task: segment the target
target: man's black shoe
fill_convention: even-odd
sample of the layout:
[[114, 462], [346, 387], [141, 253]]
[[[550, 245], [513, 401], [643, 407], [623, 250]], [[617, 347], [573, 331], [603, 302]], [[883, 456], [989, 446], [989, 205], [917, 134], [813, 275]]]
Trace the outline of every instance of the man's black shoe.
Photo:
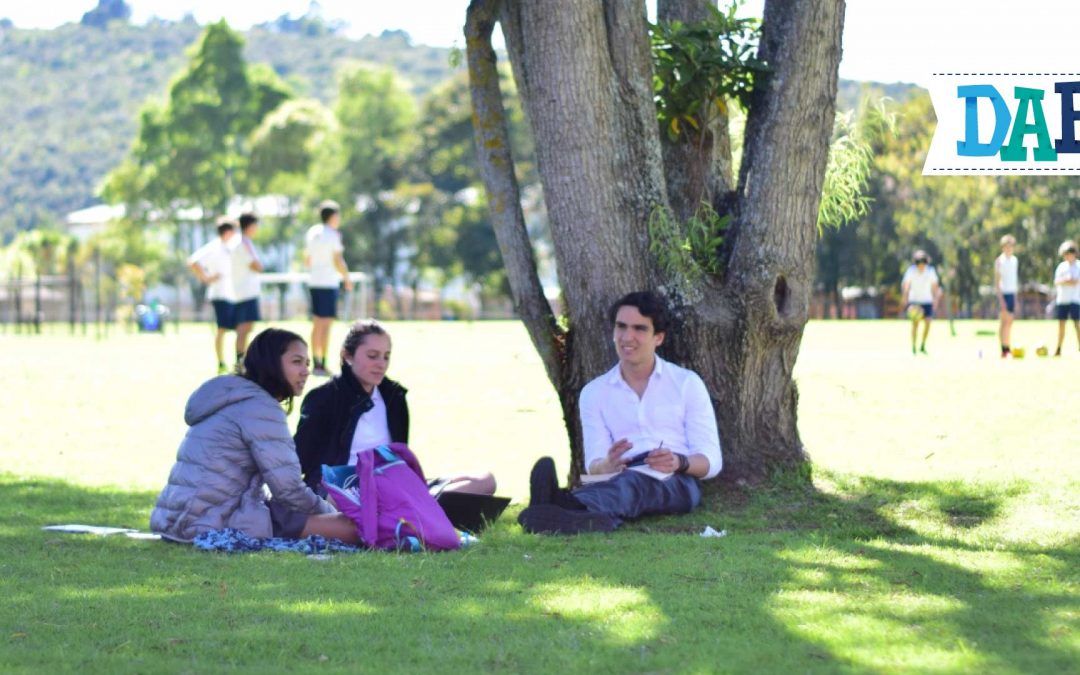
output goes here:
[[586, 510], [585, 505], [576, 498], [570, 490], [559, 487], [554, 461], [549, 457], [543, 457], [535, 463], [530, 476], [530, 506], [545, 504], [554, 504], [571, 510]]
[[536, 504], [528, 507], [519, 514], [518, 521], [525, 531], [536, 534], [553, 534], [570, 535], [589, 532], [610, 532], [615, 530], [620, 523], [617, 519], [605, 514], [592, 513], [587, 511], [567, 509], [553, 504]]
[[554, 503], [555, 497], [559, 493], [559, 488], [554, 461], [549, 457], [543, 457], [535, 463], [530, 475], [530, 506]]

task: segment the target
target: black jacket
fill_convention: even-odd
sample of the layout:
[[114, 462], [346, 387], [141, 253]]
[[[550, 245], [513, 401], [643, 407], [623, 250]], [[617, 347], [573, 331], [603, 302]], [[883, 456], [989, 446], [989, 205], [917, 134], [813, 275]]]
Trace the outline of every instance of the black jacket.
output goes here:
[[[315, 388], [306, 395], [301, 406], [299, 421], [294, 439], [304, 480], [312, 489], [319, 490], [322, 465], [334, 466], [348, 463], [353, 435], [360, 417], [373, 407], [370, 395], [365, 392], [351, 372], [346, 372]], [[385, 378], [378, 387], [386, 407], [389, 432], [393, 442], [408, 443], [409, 415], [405, 394], [407, 390], [397, 382]]]

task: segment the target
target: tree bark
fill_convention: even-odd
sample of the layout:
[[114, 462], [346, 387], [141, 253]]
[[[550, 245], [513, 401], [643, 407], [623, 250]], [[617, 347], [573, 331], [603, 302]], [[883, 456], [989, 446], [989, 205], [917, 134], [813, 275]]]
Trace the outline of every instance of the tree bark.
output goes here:
[[[644, 3], [627, 0], [526, 2], [472, 0], [466, 28], [478, 150], [496, 228], [517, 304], [539, 288], [528, 240], [519, 234], [520, 206], [501, 111], [490, 44], [490, 22], [499, 14], [517, 85], [532, 128], [569, 327], [563, 334], [553, 330], [544, 311], [521, 312], [563, 405], [575, 468], [581, 469], [581, 434], [576, 405], [582, 386], [615, 364], [607, 311], [612, 302], [627, 292], [648, 288], [659, 290], [673, 305], [676, 321], [660, 353], [699, 372], [713, 397], [725, 460], [724, 477], [758, 482], [777, 467], [805, 465], [806, 458], [796, 426], [797, 390], [791, 376], [808, 313], [813, 274], [817, 213], [832, 128], [844, 0], [767, 0], [761, 54], [771, 66], [770, 76], [758, 86], [748, 118], [744, 156], [733, 198], [724, 202], [732, 217], [724, 252], [727, 272], [720, 278], [706, 277], [687, 291], [665, 276], [649, 249], [648, 222], [652, 208], [693, 201], [693, 181], [669, 181], [651, 91], [651, 66]], [[667, 1], [668, 10], [677, 4], [700, 10], [701, 0]], [[556, 341], [557, 367], [549, 367], [551, 341]], [[711, 146], [704, 164], [718, 175]]]

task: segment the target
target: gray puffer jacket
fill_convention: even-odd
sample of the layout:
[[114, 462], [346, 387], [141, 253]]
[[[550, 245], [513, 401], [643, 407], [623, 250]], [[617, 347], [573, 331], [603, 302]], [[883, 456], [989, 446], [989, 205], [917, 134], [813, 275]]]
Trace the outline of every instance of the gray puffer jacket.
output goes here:
[[297, 455], [282, 406], [258, 384], [238, 376], [224, 376], [209, 380], [196, 390], [187, 401], [185, 420], [190, 427], [180, 446], [166, 486], [160, 494], [150, 520], [150, 529], [169, 539], [188, 543], [201, 532], [229, 527], [238, 529], [253, 537], [271, 537], [272, 533], [270, 512], [264, 500], [263, 484], [267, 485], [275, 500], [295, 511], [307, 514], [332, 513], [336, 510], [302, 482]]

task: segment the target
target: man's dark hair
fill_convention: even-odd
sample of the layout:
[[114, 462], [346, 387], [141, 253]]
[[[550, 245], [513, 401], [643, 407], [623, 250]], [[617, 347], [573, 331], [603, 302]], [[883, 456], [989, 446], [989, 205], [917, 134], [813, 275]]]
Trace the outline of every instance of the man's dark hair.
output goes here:
[[340, 207], [338, 203], [332, 200], [325, 200], [319, 204], [320, 214], [321, 223], [327, 223], [332, 216], [340, 212]]
[[258, 217], [254, 214], [250, 212], [245, 212], [239, 216], [238, 220], [241, 231], [246, 231], [249, 227], [258, 223]]
[[300, 336], [290, 331], [274, 328], [266, 328], [251, 341], [245, 354], [240, 375], [264, 388], [274, 399], [285, 403], [285, 407], [288, 412], [292, 411], [294, 391], [285, 378], [282, 367], [282, 356], [294, 342], [306, 343]]
[[221, 218], [217, 220], [216, 229], [219, 236], [221, 236], [228, 232], [234, 231], [236, 228], [236, 224], [231, 219], [225, 218]]
[[651, 319], [655, 333], [666, 333], [670, 324], [670, 316], [664, 299], [650, 291], [639, 291], [625, 295], [614, 303], [609, 310], [609, 322], [614, 324], [619, 308], [626, 306], [633, 306], [644, 316]]

